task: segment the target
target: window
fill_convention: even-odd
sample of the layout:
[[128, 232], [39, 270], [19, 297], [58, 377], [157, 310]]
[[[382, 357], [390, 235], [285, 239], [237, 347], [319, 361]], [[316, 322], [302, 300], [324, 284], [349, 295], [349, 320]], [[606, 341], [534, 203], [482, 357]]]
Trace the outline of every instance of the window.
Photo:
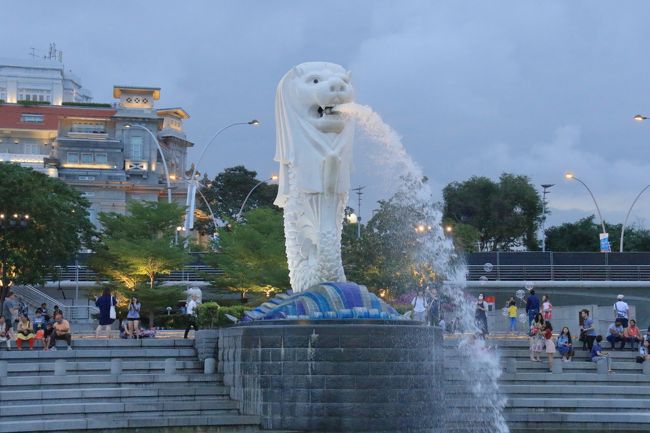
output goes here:
[[40, 152], [40, 146], [36, 143], [24, 143], [24, 153], [27, 154], [39, 154]]
[[70, 132], [77, 133], [106, 133], [106, 127], [105, 123], [101, 122], [73, 122]]
[[40, 101], [44, 101], [44, 95], [38, 95], [38, 100]]
[[77, 152], [67, 152], [67, 162], [70, 163], [79, 163], [79, 153]]
[[95, 163], [100, 164], [106, 164], [107, 162], [107, 153], [95, 153]]
[[142, 146], [143, 144], [143, 137], [139, 136], [132, 136], [134, 137], [130, 137], [131, 151], [132, 159], [135, 160], [142, 160], [143, 158]]
[[93, 154], [91, 153], [81, 153], [81, 163], [87, 164], [91, 164], [94, 162], [93, 159]]
[[43, 123], [44, 119], [44, 116], [39, 114], [21, 114], [21, 122], [26, 123]]
[[88, 181], [95, 180], [95, 177], [93, 176], [78, 176], [78, 179], [81, 180]]

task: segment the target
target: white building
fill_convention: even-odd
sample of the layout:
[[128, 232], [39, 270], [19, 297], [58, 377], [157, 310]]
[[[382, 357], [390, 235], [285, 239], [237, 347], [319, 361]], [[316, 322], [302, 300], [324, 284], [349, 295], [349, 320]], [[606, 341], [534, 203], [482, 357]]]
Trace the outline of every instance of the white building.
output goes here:
[[63, 63], [53, 59], [8, 59], [0, 58], [0, 100], [9, 103], [16, 103], [20, 101], [32, 101], [49, 102], [53, 105], [61, 105], [66, 102], [75, 102], [80, 103], [93, 101], [91, 92], [81, 86], [81, 80], [70, 71], [65, 70]]

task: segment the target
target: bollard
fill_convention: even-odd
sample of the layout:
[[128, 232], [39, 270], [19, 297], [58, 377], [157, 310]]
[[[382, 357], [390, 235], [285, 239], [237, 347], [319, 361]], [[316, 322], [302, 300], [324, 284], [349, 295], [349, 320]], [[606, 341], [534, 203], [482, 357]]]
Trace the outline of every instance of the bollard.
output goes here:
[[603, 359], [597, 362], [596, 361], [597, 367], [597, 373], [600, 374], [608, 374], [607, 360], [605, 359]]
[[[643, 374], [646, 375], [650, 374], [650, 361], [644, 361], [642, 365]], [[0, 366], [0, 376], [2, 375], [1, 371], [2, 371]]]
[[0, 361], [0, 377], [4, 377], [8, 376], [8, 363], [5, 361]]
[[517, 362], [516, 358], [509, 358], [508, 360], [507, 358], [506, 368], [506, 372], [509, 374], [516, 374], [517, 372]]
[[118, 375], [122, 373], [122, 360], [120, 359], [112, 359], [111, 362], [110, 369], [110, 373], [116, 375]]
[[176, 373], [176, 359], [174, 358], [169, 358], [165, 359], [165, 374], [167, 374], [172, 375]]
[[57, 359], [54, 364], [54, 375], [57, 376], [62, 376], [66, 375], [67, 367], [67, 361], [64, 359]]
[[204, 362], [204, 374], [208, 375], [210, 374], [214, 374], [216, 370], [216, 362], [214, 358], [206, 358]]
[[551, 369], [553, 374], [559, 374], [563, 373], [563, 368], [562, 361], [560, 360], [554, 360], [553, 364]]

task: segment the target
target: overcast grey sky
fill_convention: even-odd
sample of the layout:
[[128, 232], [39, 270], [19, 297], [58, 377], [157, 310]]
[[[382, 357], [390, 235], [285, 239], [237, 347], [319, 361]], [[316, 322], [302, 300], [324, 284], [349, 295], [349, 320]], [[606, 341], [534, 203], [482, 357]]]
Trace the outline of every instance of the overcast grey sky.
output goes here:
[[[218, 128], [229, 123], [258, 117], [263, 123], [262, 127], [231, 129], [217, 142], [201, 167], [212, 175], [226, 167], [243, 164], [265, 176], [275, 170], [273, 109], [275, 85], [289, 68], [304, 61], [320, 60], [340, 63], [352, 71], [358, 102], [370, 105], [405, 138], [403, 142], [439, 191], [446, 183], [479, 174], [495, 178], [504, 171], [528, 175], [535, 184], [557, 183], [549, 197], [552, 213], [549, 223], [572, 220], [595, 212], [589, 195], [578, 183], [563, 180], [563, 172], [572, 170], [593, 189], [607, 221], [621, 222], [636, 193], [650, 182], [650, 124], [633, 122], [633, 114], [650, 112], [650, 25], [650, 2], [538, 1], [413, 1], [189, 1], [19, 1], [3, 1], [3, 23], [0, 27], [0, 57], [28, 58], [30, 46], [45, 51], [51, 41], [64, 51], [64, 64], [78, 74], [99, 102], [112, 102], [111, 91], [114, 84], [161, 86], [161, 106], [183, 106], [192, 116], [186, 123], [187, 134], [199, 149]], [[355, 184], [368, 185], [368, 200], [386, 196], [379, 173], [361, 161], [367, 144], [361, 141], [357, 152], [358, 168], [353, 177]], [[650, 192], [637, 206], [631, 220], [650, 225]], [[364, 202], [367, 212], [375, 204]]]

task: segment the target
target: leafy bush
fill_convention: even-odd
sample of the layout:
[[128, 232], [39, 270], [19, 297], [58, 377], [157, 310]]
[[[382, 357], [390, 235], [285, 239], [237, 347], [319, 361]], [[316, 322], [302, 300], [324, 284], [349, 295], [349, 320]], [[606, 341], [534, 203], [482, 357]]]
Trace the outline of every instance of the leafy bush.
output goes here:
[[215, 328], [233, 323], [225, 316], [228, 314], [241, 319], [245, 311], [251, 308], [249, 307], [240, 305], [225, 307], [220, 306], [217, 302], [207, 302], [198, 306], [198, 324], [200, 328]]
[[50, 102], [48, 101], [43, 101], [25, 100], [19, 100], [18, 99], [17, 104], [24, 105], [50, 105]]

